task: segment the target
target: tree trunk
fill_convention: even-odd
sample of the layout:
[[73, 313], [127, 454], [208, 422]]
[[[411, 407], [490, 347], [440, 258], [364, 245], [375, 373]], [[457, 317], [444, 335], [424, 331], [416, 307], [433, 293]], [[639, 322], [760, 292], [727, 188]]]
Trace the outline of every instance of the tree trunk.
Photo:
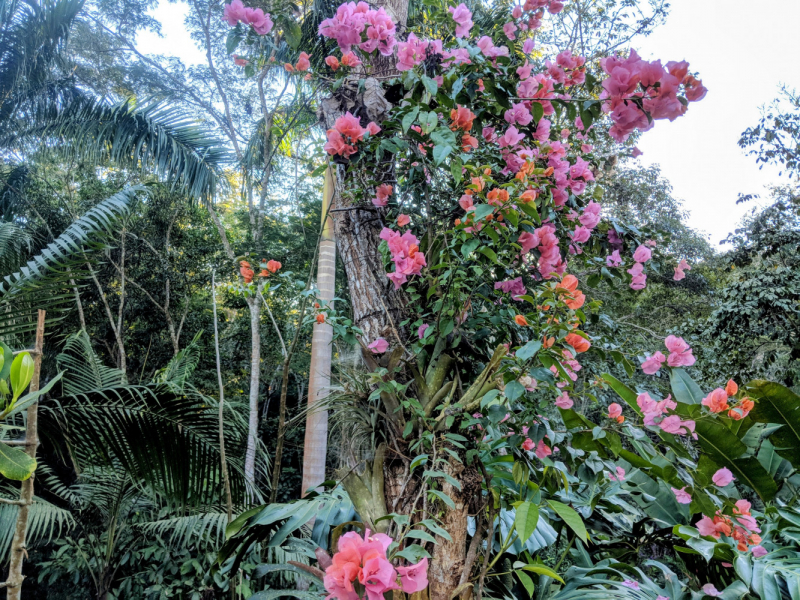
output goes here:
[[[20, 505], [10, 552], [9, 576], [7, 583], [7, 600], [19, 600], [21, 596], [21, 588], [24, 577], [22, 573], [23, 561], [27, 555], [26, 540], [28, 525], [28, 516], [34, 490], [34, 473], [26, 480], [21, 482], [20, 497]], [[45, 318], [45, 311], [39, 309], [34, 354], [34, 371], [28, 392], [34, 392], [39, 390], [40, 376], [42, 359]], [[26, 439], [25, 451], [28, 455], [35, 458], [38, 445], [38, 401], [27, 408]]]
[[[309, 374], [308, 401], [308, 411], [305, 434], [303, 464], [303, 476], [301, 492], [304, 496], [308, 490], [315, 488], [325, 480], [325, 471], [327, 454], [328, 412], [321, 410], [314, 410], [314, 405], [327, 395], [330, 388], [333, 332], [331, 324], [326, 323], [315, 323], [313, 328]], [[333, 222], [329, 214], [330, 204], [334, 190], [333, 179], [333, 169], [329, 166], [325, 173], [322, 209], [322, 232], [320, 242], [317, 281], [320, 300], [326, 305], [333, 302], [335, 288], [336, 252], [333, 229]]]
[[215, 346], [216, 368], [219, 390], [219, 419], [218, 423], [220, 446], [220, 456], [222, 473], [226, 499], [227, 511], [227, 522], [231, 523], [233, 513], [232, 498], [229, 474], [227, 467], [227, 462], [225, 450], [224, 425], [224, 388], [221, 370], [221, 362], [219, 344], [218, 322], [215, 287], [215, 274], [212, 270], [212, 300], [214, 327], [214, 340]]
[[261, 360], [260, 353], [261, 348], [260, 329], [260, 300], [258, 295], [247, 297], [247, 303], [250, 311], [251, 333], [251, 365], [249, 399], [248, 436], [245, 460], [245, 478], [251, 485], [255, 486], [255, 460], [258, 436], [259, 416], [258, 409], [260, 374], [260, 364]]

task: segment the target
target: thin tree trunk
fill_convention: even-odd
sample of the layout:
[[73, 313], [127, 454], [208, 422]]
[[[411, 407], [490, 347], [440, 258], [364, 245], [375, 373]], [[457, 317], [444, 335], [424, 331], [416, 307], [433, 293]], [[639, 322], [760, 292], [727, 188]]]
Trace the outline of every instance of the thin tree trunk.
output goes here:
[[122, 333], [123, 317], [125, 297], [125, 261], [126, 255], [125, 234], [125, 230], [123, 229], [121, 237], [120, 280], [120, 296], [118, 310], [118, 316], [116, 330], [118, 334], [119, 356], [120, 369], [125, 376], [127, 382], [127, 363], [125, 349], [122, 339]]
[[246, 298], [250, 313], [251, 333], [251, 366], [249, 400], [248, 436], [245, 460], [245, 478], [251, 485], [255, 486], [255, 462], [258, 437], [259, 416], [258, 411], [261, 353], [260, 324], [260, 314], [261, 308], [259, 299], [257, 295]]
[[224, 388], [221, 370], [217, 310], [215, 289], [215, 274], [212, 270], [212, 298], [214, 329], [214, 335], [216, 359], [216, 366], [219, 389], [219, 430], [221, 466], [226, 496], [227, 512], [227, 520], [229, 524], [232, 520], [232, 514], [233, 514], [231, 489], [225, 450], [224, 425]]
[[[34, 490], [34, 473], [29, 478], [21, 483], [20, 498], [20, 506], [10, 552], [9, 574], [7, 584], [7, 600], [19, 600], [21, 596], [21, 588], [24, 577], [22, 573], [23, 561], [27, 555], [26, 540], [28, 524], [28, 516]], [[34, 352], [34, 371], [28, 392], [34, 392], [39, 390], [42, 357], [45, 320], [45, 311], [39, 309]], [[26, 443], [25, 452], [35, 459], [38, 443], [38, 401], [27, 408]]]
[[[305, 495], [308, 490], [315, 488], [325, 480], [325, 472], [327, 453], [328, 419], [327, 411], [314, 409], [315, 404], [326, 396], [330, 387], [333, 331], [331, 325], [326, 322], [313, 325], [309, 374], [308, 401], [308, 412], [306, 422], [303, 463], [303, 474], [301, 494]], [[333, 191], [333, 169], [329, 166], [325, 173], [322, 208], [322, 231], [319, 252], [317, 279], [320, 299], [326, 304], [332, 303], [335, 290], [336, 248], [333, 232], [333, 224], [329, 212]]]

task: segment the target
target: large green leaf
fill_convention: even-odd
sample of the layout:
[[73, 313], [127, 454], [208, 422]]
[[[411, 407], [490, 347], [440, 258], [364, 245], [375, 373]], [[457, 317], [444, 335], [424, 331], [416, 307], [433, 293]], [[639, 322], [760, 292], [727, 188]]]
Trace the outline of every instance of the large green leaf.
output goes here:
[[773, 433], [769, 437], [778, 455], [790, 461], [796, 468], [800, 468], [800, 397], [788, 388], [777, 383], [757, 380], [746, 385], [746, 392], [755, 400], [755, 405], [749, 416], [754, 420], [763, 423], [771, 423], [780, 424], [783, 426]]
[[681, 368], [670, 368], [670, 382], [673, 395], [675, 400], [680, 403], [691, 405], [700, 405], [704, 396], [702, 390], [694, 380]]
[[37, 464], [36, 459], [30, 456], [21, 449], [10, 447], [0, 442], [0, 474], [9, 479], [17, 481], [23, 481], [28, 479], [35, 470]]
[[581, 517], [575, 510], [563, 503], [553, 500], [548, 500], [548, 504], [552, 509], [573, 531], [581, 541], [588, 541], [588, 533]]
[[608, 373], [606, 373], [601, 376], [619, 396], [635, 411], [637, 415], [641, 416], [642, 412], [637, 403], [637, 394], [623, 383]]
[[748, 450], [744, 444], [722, 421], [711, 418], [696, 419], [696, 433], [703, 451], [707, 453], [708, 457], [720, 466], [730, 469], [739, 482], [751, 488], [765, 501], [772, 499], [778, 491], [777, 485], [768, 472], [755, 457], [741, 457]]
[[539, 512], [538, 507], [530, 502], [524, 502], [516, 507], [515, 518], [515, 527], [520, 539], [523, 541], [527, 540], [534, 532], [538, 523], [539, 517]]

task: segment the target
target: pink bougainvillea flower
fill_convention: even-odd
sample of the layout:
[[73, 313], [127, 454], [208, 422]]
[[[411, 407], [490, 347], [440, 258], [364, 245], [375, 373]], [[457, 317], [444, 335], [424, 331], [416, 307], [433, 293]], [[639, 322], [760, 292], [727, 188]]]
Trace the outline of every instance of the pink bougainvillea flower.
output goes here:
[[636, 262], [627, 272], [632, 275], [632, 280], [629, 287], [634, 290], [640, 290], [646, 288], [646, 274], [642, 271], [644, 271], [642, 263]]
[[294, 67], [298, 71], [304, 71], [308, 70], [310, 66], [309, 55], [305, 52], [301, 52], [298, 60]]
[[634, 146], [631, 156], [634, 158], [636, 158], [642, 155], [643, 155], [643, 153], [638, 147]]
[[388, 184], [382, 184], [377, 187], [376, 192], [376, 198], [372, 199], [372, 202], [375, 206], [382, 207], [386, 206], [388, 201], [389, 196], [393, 193], [393, 187]]
[[645, 374], [652, 375], [657, 374], [664, 362], [667, 360], [663, 353], [656, 351], [642, 363], [642, 369]]
[[622, 414], [622, 407], [617, 403], [611, 403], [608, 408], [608, 417], [612, 419], [618, 419]]
[[622, 585], [635, 590], [639, 590], [641, 588], [640, 587], [639, 583], [633, 580], [623, 580]]
[[515, 40], [516, 38], [515, 32], [518, 30], [517, 26], [513, 22], [509, 22], [503, 25], [503, 30], [505, 34], [509, 40]]
[[610, 267], [617, 267], [622, 266], [623, 262], [619, 250], [614, 250], [611, 255], [606, 257], [606, 265]]
[[467, 36], [473, 24], [471, 11], [463, 3], [456, 7], [448, 6], [448, 10], [451, 14], [453, 19], [456, 23], [456, 29], [455, 34], [457, 38], [461, 38]]
[[552, 454], [552, 449], [544, 443], [541, 439], [536, 446], [535, 454], [540, 460]]
[[423, 323], [418, 329], [418, 337], [421, 341], [422, 340], [424, 336], [426, 331], [430, 326], [431, 325]]
[[751, 552], [752, 550], [753, 557], [758, 558], [765, 556], [768, 552], [764, 547], [760, 545], [756, 545], [751, 547]]
[[367, 346], [374, 354], [381, 354], [386, 352], [389, 346], [388, 342], [383, 338], [378, 338]]
[[523, 51], [525, 54], [529, 54], [533, 49], [535, 46], [535, 41], [531, 38], [525, 40], [523, 44]]
[[701, 589], [703, 593], [709, 596], [716, 597], [721, 597], [722, 593], [716, 589], [714, 585], [710, 583], [706, 583]]
[[672, 488], [670, 489], [674, 494], [678, 503], [683, 504], [690, 504], [692, 499], [690, 494], [685, 491], [685, 486], [680, 489]]
[[335, 71], [339, 68], [340, 64], [339, 60], [334, 56], [329, 56], [325, 58], [325, 63], [334, 71]]
[[694, 420], [683, 420], [677, 415], [670, 415], [661, 420], [661, 421], [658, 425], [665, 432], [678, 435], [685, 435], [694, 434], [695, 424]]
[[691, 267], [688, 262], [684, 259], [682, 259], [677, 267], [675, 267], [674, 273], [673, 280], [679, 281], [685, 278], [685, 270], [691, 270]]
[[636, 250], [633, 255], [634, 261], [641, 263], [647, 262], [652, 257], [652, 252], [649, 248], [644, 245], [640, 245]]
[[428, 585], [427, 573], [428, 567], [428, 559], [424, 557], [421, 561], [408, 567], [396, 567], [401, 579], [401, 585], [403, 593], [410, 594], [424, 590]]
[[366, 128], [370, 135], [377, 135], [381, 130], [380, 126], [379, 126], [374, 122], [370, 121], [367, 126]]
[[710, 411], [714, 413], [720, 413], [729, 410], [728, 399], [728, 395], [724, 389], [720, 388], [717, 388], [709, 393], [706, 397], [702, 399], [701, 404], [709, 408]]
[[734, 479], [732, 472], [724, 467], [720, 469], [712, 476], [712, 480], [714, 484], [719, 487], [725, 487], [729, 485]]
[[464, 211], [469, 212], [474, 210], [474, 205], [473, 201], [472, 196], [465, 194], [458, 200], [459, 205]]
[[241, 21], [245, 20], [245, 8], [241, 0], [233, 0], [230, 4], [225, 5], [223, 12], [223, 20], [227, 22], [232, 27], [237, 25]]
[[411, 220], [409, 215], [404, 214], [400, 214], [397, 218], [397, 225], [401, 227], [403, 227], [409, 224]]
[[667, 362], [670, 367], [692, 366], [695, 362], [695, 358], [689, 345], [681, 338], [671, 335], [665, 339], [665, 345], [670, 352]]
[[621, 467], [617, 466], [615, 469], [616, 474], [608, 473], [607, 474], [608, 479], [613, 481], [622, 482], [625, 480], [626, 470]]
[[574, 404], [573, 400], [569, 396], [567, 392], [563, 392], [557, 399], [554, 404], [559, 408], [567, 410], [572, 408]]

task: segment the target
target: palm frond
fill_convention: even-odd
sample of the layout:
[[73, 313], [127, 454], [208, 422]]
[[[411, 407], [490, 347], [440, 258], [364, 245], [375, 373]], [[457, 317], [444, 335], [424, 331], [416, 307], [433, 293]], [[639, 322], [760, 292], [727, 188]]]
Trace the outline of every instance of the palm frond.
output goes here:
[[160, 384], [165, 384], [180, 392], [184, 391], [186, 384], [199, 363], [199, 340], [203, 331], [199, 331], [188, 345], [170, 360], [166, 367], [157, 371], [153, 379], [153, 383]]
[[62, 383], [64, 393], [71, 395], [91, 391], [95, 389], [104, 389], [122, 385], [124, 381], [124, 373], [118, 369], [105, 366], [93, 350], [89, 336], [85, 331], [81, 331], [68, 338], [61, 353], [57, 357], [57, 366], [59, 371], [65, 371]]
[[42, 140], [63, 144], [64, 152], [71, 153], [96, 162], [110, 160], [122, 167], [137, 170], [149, 169], [195, 198], [211, 199], [217, 184], [217, 172], [228, 160], [228, 153], [220, 142], [183, 112], [171, 106], [153, 103], [138, 107], [128, 100], [115, 105], [109, 105], [103, 101], [85, 98], [75, 98], [50, 114], [0, 138], [0, 147], [39, 145]]
[[[39, 543], [45, 543], [68, 532], [75, 527], [75, 521], [72, 515], [68, 510], [60, 508], [39, 497], [34, 497], [33, 504], [29, 507], [27, 539], [29, 546]], [[19, 506], [2, 503], [0, 507], [0, 561], [5, 562], [9, 552], [16, 525]], [[19, 491], [9, 486], [0, 488], [0, 496], [9, 499], [19, 499]]]
[[132, 186], [104, 200], [72, 224], [52, 242], [17, 271], [4, 277], [0, 284], [0, 337], [9, 337], [32, 331], [35, 327], [35, 311], [40, 308], [48, 310], [48, 320], [51, 324], [65, 316], [65, 311], [73, 306], [74, 298], [73, 282], [78, 285], [89, 276], [87, 261], [92, 259], [92, 254], [107, 247], [108, 236], [115, 231], [120, 221], [129, 214], [131, 204], [137, 195], [146, 189], [142, 186]]
[[182, 547], [190, 545], [193, 541], [202, 540], [212, 541], [218, 547], [224, 540], [227, 523], [227, 510], [221, 508], [211, 509], [185, 516], [178, 516], [145, 523], [141, 527], [145, 533], [157, 535], [167, 539], [169, 544], [175, 547]]
[[[223, 499], [217, 410], [212, 400], [195, 393], [180, 394], [164, 385], [118, 386], [70, 395], [41, 404], [40, 426], [53, 439], [63, 436], [75, 461], [81, 466], [90, 465], [118, 466], [128, 474], [134, 483], [150, 486], [172, 503], [181, 506], [222, 503]], [[238, 501], [243, 500], [248, 491], [260, 497], [258, 490], [248, 490], [240, 457], [244, 457], [247, 431], [238, 421], [226, 425], [226, 446], [233, 496]]]
[[11, 272], [17, 269], [30, 249], [31, 240], [27, 232], [15, 223], [9, 222], [0, 222], [0, 273], [4, 273]]

